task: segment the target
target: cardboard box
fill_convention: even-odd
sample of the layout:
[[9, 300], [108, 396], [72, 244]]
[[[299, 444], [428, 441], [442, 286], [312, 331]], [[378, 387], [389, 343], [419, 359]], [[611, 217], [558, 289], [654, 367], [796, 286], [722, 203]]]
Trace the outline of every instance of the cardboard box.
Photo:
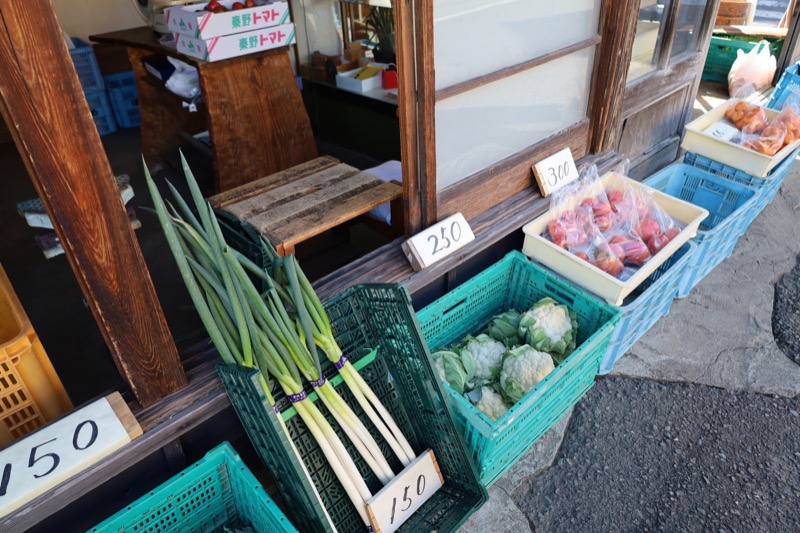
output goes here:
[[[203, 11], [207, 3], [173, 7], [165, 10], [167, 26], [171, 31], [193, 38], [209, 39], [215, 37], [251, 32], [255, 30], [287, 24], [291, 22], [288, 2], [282, 1], [260, 3], [255, 7], [220, 13], [214, 13]], [[236, 0], [219, 0], [219, 3], [229, 8]]]
[[236, 57], [289, 45], [295, 43], [295, 34], [294, 25], [290, 23], [278, 26], [270, 27], [254, 31], [225, 36], [214, 37], [210, 39], [191, 38], [181, 34], [175, 34], [176, 47], [178, 51], [189, 56], [211, 62]]
[[382, 85], [382, 70], [379, 70], [374, 76], [360, 80], [355, 78], [362, 69], [357, 69], [337, 74], [336, 79], [336, 86], [349, 91], [358, 92], [365, 92], [377, 89], [381, 89]]

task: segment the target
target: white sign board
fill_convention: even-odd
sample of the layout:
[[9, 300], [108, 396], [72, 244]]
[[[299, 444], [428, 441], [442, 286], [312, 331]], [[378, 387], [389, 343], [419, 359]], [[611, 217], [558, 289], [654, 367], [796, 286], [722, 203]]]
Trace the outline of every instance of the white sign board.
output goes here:
[[711, 136], [717, 139], [725, 141], [729, 141], [735, 137], [741, 132], [735, 127], [722, 121], [720, 121], [710, 125], [703, 133]]
[[367, 511], [375, 533], [393, 533], [437, 491], [443, 486], [444, 481], [432, 450], [428, 449], [413, 461], [397, 476], [367, 502]]
[[570, 148], [564, 148], [564, 149], [540, 161], [533, 166], [533, 172], [542, 195], [546, 197], [569, 183], [578, 179], [579, 175]]
[[[131, 441], [131, 436], [106, 397], [102, 398], [40, 429], [0, 451], [0, 516], [4, 516], [103, 458]], [[141, 434], [141, 429], [134, 422], [139, 433], [133, 432], [134, 437]]]
[[474, 235], [469, 225], [461, 213], [457, 213], [436, 223], [412, 237], [402, 244], [403, 250], [413, 269], [419, 271], [448, 256], [460, 249], [475, 239]]

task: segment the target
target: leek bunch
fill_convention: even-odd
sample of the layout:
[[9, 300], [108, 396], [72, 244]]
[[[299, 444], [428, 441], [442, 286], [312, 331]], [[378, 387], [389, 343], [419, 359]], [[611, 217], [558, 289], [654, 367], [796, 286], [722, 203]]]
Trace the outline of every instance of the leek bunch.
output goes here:
[[[414, 452], [388, 412], [368, 385], [348, 361], [335, 341], [329, 320], [320, 301], [293, 256], [282, 258], [265, 242], [274, 262], [273, 276], [263, 270], [226, 244], [211, 206], [206, 202], [186, 161], [181, 154], [182, 165], [198, 217], [189, 207], [174, 187], [169, 184], [176, 205], [164, 202], [145, 164], [145, 174], [156, 212], [191, 298], [211, 339], [225, 363], [259, 368], [260, 382], [271, 405], [276, 409], [268, 379], [277, 383], [289, 399], [319, 446], [365, 524], [370, 525], [365, 504], [372, 496], [357, 467], [328, 421], [304, 391], [304, 382], [308, 382], [361, 456], [380, 481], [385, 484], [395, 475], [371, 434], [322, 373], [316, 348], [320, 348], [335, 365], [357, 400], [405, 467], [414, 459]], [[260, 295], [248, 275], [249, 271], [267, 282], [268, 291]]]

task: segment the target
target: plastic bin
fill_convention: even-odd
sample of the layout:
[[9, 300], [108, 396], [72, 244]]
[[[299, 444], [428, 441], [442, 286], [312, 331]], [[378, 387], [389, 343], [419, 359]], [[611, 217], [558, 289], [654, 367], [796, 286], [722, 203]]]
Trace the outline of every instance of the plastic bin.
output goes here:
[[417, 315], [430, 349], [447, 347], [462, 340], [467, 335], [481, 332], [493, 316], [509, 309], [526, 310], [541, 298], [549, 296], [573, 309], [578, 317], [578, 346], [572, 354], [496, 422], [481, 413], [466, 399], [445, 384], [448, 400], [480, 474], [482, 483], [489, 486], [521, 457], [529, 447], [593, 386], [600, 362], [618, 319], [619, 311], [612, 306], [599, 300], [533, 262], [516, 250], [468, 281], [419, 311]]
[[[435, 375], [407, 293], [403, 287], [388, 285], [366, 285], [349, 288], [325, 304], [338, 344], [392, 415], [418, 455], [428, 448], [434, 450], [445, 484], [398, 530], [412, 532], [436, 531], [443, 533], [456, 530], [487, 498], [454, 422], [439, 382]], [[220, 364], [217, 369], [234, 407], [256, 450], [275, 480], [298, 528], [303, 532], [326, 531], [355, 532], [364, 530], [364, 525], [314, 440], [283, 394], [275, 394], [276, 403], [296, 446], [295, 452], [258, 382], [258, 370]], [[346, 386], [337, 386], [340, 378], [327, 360], [322, 363], [322, 370], [358, 415], [361, 411]], [[382, 486], [343, 436], [343, 441], [373, 494]], [[400, 464], [380, 436], [375, 435], [394, 471], [401, 472]], [[298, 459], [298, 454], [308, 468], [309, 476]], [[326, 509], [333, 523], [329, 524]]]
[[735, 182], [743, 184], [755, 189], [758, 193], [752, 209], [747, 212], [749, 216], [746, 225], [749, 225], [756, 216], [774, 199], [800, 152], [798, 148], [778, 164], [766, 178], [758, 177], [700, 155], [687, 151], [684, 156], [684, 163], [701, 169]]
[[[233, 215], [221, 209], [214, 209], [225, 242], [233, 249], [239, 252], [258, 266], [265, 270], [272, 269], [271, 258], [262, 242], [259, 234], [248, 222], [239, 220]], [[268, 290], [268, 285], [266, 281], [248, 272], [251, 280], [261, 292]]]
[[16, 295], [4, 270], [0, 266], [0, 447], [7, 445], [72, 409], [72, 405], [56, 372]]
[[103, 78], [98, 65], [94, 51], [91, 45], [77, 38], [72, 38], [75, 48], [69, 51], [80, 82], [85, 92], [90, 93], [104, 90], [104, 85]]
[[621, 312], [619, 322], [612, 334], [607, 349], [600, 365], [599, 374], [606, 374], [612, 369], [617, 360], [627, 352], [634, 343], [662, 317], [667, 315], [678, 292], [681, 279], [686, 274], [686, 268], [696, 247], [691, 241], [678, 250], [649, 277], [635, 292], [631, 294], [619, 308]]
[[[704, 66], [701, 79], [716, 82], [727, 83], [730, 70], [737, 57], [737, 51], [741, 50], [746, 54], [756, 47], [761, 39], [754, 41], [745, 40], [732, 37], [712, 36], [710, 42], [708, 52]], [[770, 53], [777, 58], [782, 47], [782, 40], [767, 40]], [[744, 39], [753, 39], [753, 37], [744, 37]]]
[[297, 531], [269, 496], [229, 443], [224, 442], [206, 454], [203, 458], [136, 501], [91, 529], [90, 532], [153, 532], [164, 533], [196, 531], [200, 532], [225, 531], [224, 527], [241, 528], [251, 526], [255, 532], [288, 533]]
[[785, 69], [774, 89], [770, 96], [767, 107], [778, 110], [782, 109], [784, 105], [791, 96], [800, 100], [800, 75], [798, 72], [798, 64], [796, 63]]
[[747, 227], [757, 198], [757, 190], [706, 172], [698, 168], [683, 164], [675, 164], [664, 169], [643, 181], [647, 185], [666, 193], [707, 209], [710, 214], [701, 224], [696, 236], [693, 240], [697, 247], [686, 266], [686, 273], [680, 279], [677, 297], [684, 298], [714, 268], [732, 253], [736, 243]]
[[133, 71], [129, 71], [104, 77], [107, 92], [115, 120], [117, 125], [122, 128], [130, 128], [140, 126], [141, 120], [138, 99], [138, 90], [135, 76]]
[[105, 91], [101, 90], [96, 92], [86, 93], [85, 96], [98, 131], [101, 136], [115, 132], [117, 129], [112, 110]]

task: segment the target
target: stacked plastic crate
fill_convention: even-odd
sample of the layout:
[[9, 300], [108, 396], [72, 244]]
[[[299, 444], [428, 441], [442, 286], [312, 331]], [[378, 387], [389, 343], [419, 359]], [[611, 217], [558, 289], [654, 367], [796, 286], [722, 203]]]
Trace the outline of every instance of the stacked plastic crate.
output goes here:
[[69, 50], [73, 62], [80, 82], [82, 86], [91, 112], [99, 134], [104, 135], [115, 132], [117, 128], [112, 111], [105, 89], [105, 84], [98, 65], [93, 48], [87, 43], [76, 38], [72, 38], [74, 48]]

